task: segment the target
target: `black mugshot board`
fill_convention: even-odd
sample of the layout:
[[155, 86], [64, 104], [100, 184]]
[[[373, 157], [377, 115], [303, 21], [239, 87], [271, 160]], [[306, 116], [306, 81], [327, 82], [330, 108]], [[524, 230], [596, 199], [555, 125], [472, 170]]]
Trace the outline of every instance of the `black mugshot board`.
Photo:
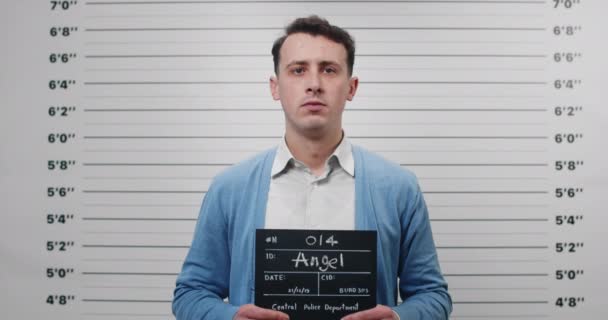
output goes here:
[[376, 265], [377, 255], [376, 246], [377, 236], [375, 231], [295, 230], [259, 229], [256, 232], [255, 305], [287, 313], [291, 320], [335, 320], [352, 313], [376, 307]]

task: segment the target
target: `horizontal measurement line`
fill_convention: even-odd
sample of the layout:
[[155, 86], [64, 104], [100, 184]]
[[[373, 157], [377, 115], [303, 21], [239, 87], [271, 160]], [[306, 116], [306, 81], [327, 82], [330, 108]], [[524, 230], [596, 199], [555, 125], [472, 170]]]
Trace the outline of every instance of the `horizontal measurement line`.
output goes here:
[[[214, 177], [206, 176], [199, 177], [195, 176], [155, 176], [83, 176], [82, 180], [131, 180], [135, 181], [140, 180], [212, 180]], [[549, 180], [549, 177], [425, 177], [419, 176], [417, 180], [453, 180], [457, 181], [468, 180], [498, 180], [521, 181], [526, 181], [535, 180], [540, 181]]]
[[[548, 97], [545, 95], [517, 94], [501, 95], [497, 94], [489, 95], [467, 94], [460, 95], [448, 94], [387, 94], [379, 95], [370, 93], [363, 98], [388, 99], [397, 97], [424, 98], [471, 98], [484, 99], [507, 98], [535, 98], [539, 99]], [[191, 95], [186, 94], [174, 95], [169, 94], [159, 95], [88, 95], [82, 96], [86, 99], [104, 99], [127, 98], [185, 98], [189, 99], [194, 98], [241, 98], [251, 100], [252, 98], [267, 99], [266, 95], [257, 95], [232, 93], [234, 94], [227, 95], [229, 94], [204, 94]]]
[[520, 181], [531, 180], [547, 180], [550, 178], [546, 177], [429, 177], [419, 176], [418, 179], [421, 180], [516, 180]]
[[545, 208], [549, 205], [541, 204], [527, 204], [523, 205], [513, 204], [502, 204], [486, 205], [482, 205], [474, 204], [470, 205], [440, 204], [429, 204], [428, 207], [435, 207], [440, 208], [438, 207], [449, 208]]
[[435, 248], [440, 249], [547, 249], [550, 247], [546, 246], [438, 246]]
[[190, 246], [180, 245], [114, 245], [92, 244], [85, 244], [81, 247], [88, 248], [190, 248]]
[[543, 318], [547, 318], [550, 316], [547, 314], [517, 314], [513, 315], [507, 314], [477, 314], [473, 315], [452, 315], [451, 318], [455, 318], [474, 319], [478, 318], [487, 319], [501, 319], [506, 318], [504, 319], [513, 318], [523, 318], [528, 319]]
[[530, 300], [532, 301], [455, 301], [452, 303], [457, 304], [546, 304], [550, 302], [546, 301], [534, 301]]
[[188, 190], [84, 190], [81, 192], [86, 193], [148, 193], [169, 194], [197, 194], [206, 193], [206, 191]]
[[[82, 220], [89, 221], [154, 221], [196, 221], [196, 218], [148, 218], [126, 217], [83, 217]], [[548, 219], [485, 219], [487, 218], [481, 219], [432, 219], [431, 217], [430, 221], [445, 222], [454, 222], [458, 221], [463, 222], [521, 222], [528, 221], [526, 222], [534, 221], [545, 222], [550, 220]]]
[[176, 276], [179, 274], [177, 273], [155, 273], [135, 272], [82, 272], [83, 275], [137, 275], [148, 276], [146, 275], [153, 276]]
[[272, 111], [274, 112], [279, 111], [283, 110], [278, 108], [266, 109], [253, 109], [249, 108], [245, 109], [241, 108], [242, 109], [218, 108], [179, 108], [167, 109], [142, 108], [132, 109], [134, 108], [127, 109], [109, 108], [97, 109], [89, 108], [85, 108], [84, 111], [87, 112], [174, 112], [188, 112], [193, 111], [200, 112], [198, 111], [213, 112], [223, 112], [244, 111], [248, 112], [251, 111], [257, 112], [264, 111], [262, 112]]
[[82, 231], [82, 233], [87, 234], [167, 234], [165, 235], [173, 234], [171, 235], [178, 234], [184, 234], [191, 235], [193, 231], [183, 231], [181, 232], [177, 231], [173, 232], [169, 231], [106, 231]]
[[85, 55], [85, 58], [95, 59], [102, 58], [182, 58], [217, 57], [267, 57], [267, 54], [152, 54], [143, 55]]
[[[546, 58], [548, 55], [540, 54], [357, 54], [357, 58], [364, 57], [418, 57], [422, 58], [426, 57], [431, 58]], [[92, 59], [130, 58], [209, 58], [260, 57], [268, 58], [268, 54], [140, 54], [136, 55], [114, 54], [107, 54], [103, 55], [85, 55], [85, 58]], [[148, 69], [138, 69], [141, 70], [150, 70]]]
[[493, 236], [502, 235], [546, 235], [549, 233], [547, 232], [435, 232], [432, 234], [439, 235], [450, 235], [469, 236], [476, 235], [474, 236], [485, 235]]
[[[128, 108], [124, 109], [116, 108], [85, 108], [84, 112], [269, 112], [267, 111], [278, 112], [283, 110], [279, 108], [199, 108]], [[348, 111], [367, 111], [374, 112], [378, 111], [385, 112], [545, 112], [549, 109], [543, 108], [522, 109], [514, 108], [497, 108], [493, 109], [471, 108], [356, 108], [354, 109], [348, 109]]]
[[171, 82], [167, 81], [163, 82], [159, 81], [132, 81], [128, 82], [84, 82], [84, 85], [160, 85], [165, 84], [172, 85], [176, 85], [207, 84], [264, 84], [267, 82], [259, 81], [193, 81], [183, 82], [177, 81]]
[[80, 301], [87, 302], [111, 302], [132, 303], [170, 303], [173, 301], [171, 300], [141, 300], [121, 299], [83, 299]]
[[169, 318], [173, 316], [172, 314], [155, 314], [135, 313], [104, 313], [94, 312], [91, 312], [87, 313], [81, 313], [81, 315], [86, 316], [132, 316], [143, 317], [143, 316], [150, 317], [148, 316], [157, 317], [165, 317]]
[[90, 258], [88, 259], [82, 259], [82, 261], [86, 261], [91, 262], [93, 261], [98, 262], [102, 261], [105, 262], [111, 261], [115, 262], [118, 261], [127, 262], [125, 261], [132, 262], [157, 262], [162, 261], [179, 262], [183, 262], [183, 260], [181, 259], [141, 259], [119, 258]]
[[[531, 85], [546, 85], [548, 82], [536, 81], [361, 81], [361, 83], [370, 84], [409, 84], [452, 85]], [[205, 85], [242, 84], [267, 84], [267, 82], [261, 81], [133, 81], [123, 82], [115, 81], [111, 82], [108, 81], [104, 82], [84, 82], [84, 85], [197, 85], [201, 84]]]
[[[85, 32], [135, 32], [158, 31], [235, 31], [233, 30], [244, 31], [277, 30], [283, 30], [283, 27], [259, 27], [250, 26], [246, 27], [188, 27], [146, 28], [85, 28]], [[427, 31], [511, 31], [545, 31], [547, 28], [539, 27], [349, 27], [347, 26], [342, 29], [351, 30], [404, 30]]]
[[399, 166], [471, 166], [475, 167], [494, 166], [504, 166], [525, 167], [545, 167], [549, 165], [545, 163], [403, 163]]
[[231, 0], [213, 1], [192, 0], [188, 1], [140, 1], [136, 2], [132, 1], [90, 1], [86, 2], [86, 5], [142, 5], [169, 4], [173, 5], [180, 4], [214, 4], [235, 3], [244, 4], [267, 3], [418, 3], [422, 4], [429, 3], [448, 3], [461, 4], [465, 3], [486, 4], [544, 4], [546, 1], [534, 1], [502, 0], [497, 1], [487, 0], [380, 0], [376, 1], [364, 0], [330, 0], [326, 1], [322, 0], [269, 0], [265, 1], [261, 0], [255, 1]]
[[451, 290], [494, 290], [492, 291], [499, 290], [549, 290], [549, 288], [545, 287], [496, 287], [488, 288], [462, 287], [450, 287]]
[[[130, 72], [137, 71], [144, 72], [167, 71], [185, 71], [189, 72], [196, 71], [210, 71], [208, 70], [221, 71], [235, 70], [242, 71], [267, 71], [268, 67], [250, 67], [246, 68], [240, 67], [215, 67], [181, 68], [176, 67], [170, 68], [164, 68], [156, 67], [145, 68], [87, 68], [83, 70], [86, 72]], [[359, 66], [358, 71], [366, 70], [364, 71], [371, 70], [375, 71], [380, 70], [399, 71], [403, 70], [416, 71], [457, 72], [466, 71], [477, 71], [481, 70], [486, 71], [536, 71], [540, 72], [546, 70], [546, 68], [528, 68], [500, 67], [481, 67], [461, 68], [439, 67], [393, 67], [389, 68], [385, 67], [368, 68]]]
[[[214, 177], [197, 177], [193, 176], [189, 177], [156, 177], [152, 176], [146, 177], [122, 177], [102, 176], [86, 176], [82, 178], [85, 180], [212, 180]], [[524, 180], [529, 180], [527, 179], [521, 179]]]
[[112, 286], [92, 285], [86, 285], [81, 287], [82, 288], [94, 289], [111, 288], [118, 289], [122, 288], [135, 289], [160, 289], [164, 290], [169, 289], [173, 289], [176, 287], [174, 286]]
[[448, 260], [440, 259], [441, 263], [530, 263], [549, 262], [549, 260], [539, 259], [478, 259]]
[[[349, 13], [332, 13], [331, 17], [416, 17], [521, 17], [544, 17], [547, 15], [541, 14], [518, 13], [514, 14], [506, 13], [451, 13], [402, 13], [398, 14], [392, 13], [366, 13], [365, 14]], [[266, 12], [242, 14], [222, 13], [197, 13], [175, 14], [116, 14], [106, 15], [102, 14], [92, 15], [84, 15], [85, 19], [127, 18], [156, 17], [211, 17], [240, 17], [244, 18], [255, 17], [284, 17], [285, 13], [270, 13]], [[191, 40], [181, 41], [177, 40], [175, 41], [158, 41], [160, 43], [234, 43], [234, 40]], [[539, 41], [521, 41], [516, 40], [510, 41], [507, 40], [503, 41], [487, 41], [493, 43], [538, 43]], [[123, 41], [86, 41], [85, 45], [104, 43], [126, 43]], [[379, 40], [369, 40], [365, 41], [357, 41], [357, 43], [392, 43], [394, 42]], [[268, 43], [264, 40], [239, 40], [239, 43]], [[396, 41], [393, 43], [427, 43], [435, 41]], [[157, 43], [157, 41], [134, 41], [135, 44], [146, 43]], [[480, 41], [465, 41], [465, 43], [479, 43]], [[449, 43], [458, 41], [445, 41]]]
[[[278, 112], [283, 110], [277, 108], [269, 109], [255, 108], [257, 109], [249, 108], [212, 108], [175, 108], [171, 109], [165, 108], [139, 108], [135, 109], [131, 108], [124, 109], [114, 108], [88, 108], [83, 110], [86, 112]], [[468, 108], [464, 109], [444, 108], [411, 108], [373, 109], [348, 109], [349, 112], [356, 112], [360, 111], [367, 112], [545, 112], [549, 109], [508, 109], [504, 108], [500, 109], [478, 109]]]
[[525, 222], [533, 222], [531, 221], [540, 222], [545, 222], [549, 221], [549, 219], [543, 218], [537, 219], [539, 218], [521, 219], [514, 219], [510, 218], [506, 219], [490, 219], [486, 218], [478, 219], [457, 218], [453, 219], [435, 219], [431, 218], [430, 221], [441, 222]]
[[[272, 122], [261, 122], [257, 123], [253, 122], [223, 122], [216, 121], [212, 122], [88, 122], [83, 124], [86, 126], [162, 126], [199, 126], [203, 125], [210, 126], [249, 126], [272, 125], [281, 125], [284, 123], [280, 121]], [[430, 124], [439, 125], [465, 125], [469, 126], [474, 125], [542, 125], [547, 123], [530, 123], [526, 124], [510, 123], [461, 123], [463, 124], [455, 123], [424, 123], [402, 122], [363, 122], [359, 123], [349, 123], [352, 125], [368, 125], [381, 124], [410, 125], [432, 125]]]
[[[402, 166], [443, 166], [470, 167], [545, 167], [549, 164], [537, 163], [442, 163], [403, 163], [399, 165]], [[83, 163], [82, 166], [231, 166], [235, 163]]]
[[[130, 193], [134, 194], [139, 193], [146, 193], [169, 194], [197, 194], [206, 193], [206, 190], [82, 190], [83, 193]], [[550, 193], [547, 191], [425, 191], [424, 194], [545, 194]]]
[[84, 136], [83, 139], [279, 139], [281, 136]]
[[233, 163], [83, 163], [82, 166], [229, 166], [233, 165]]
[[[197, 153], [202, 152], [241, 152], [245, 153], [254, 152], [259, 152], [260, 149], [223, 149], [225, 148], [218, 149], [214, 148], [196, 149], [143, 149], [133, 148], [111, 149], [104, 149], [106, 148], [98, 149], [92, 149], [84, 149], [83, 151], [88, 153], [105, 152], [115, 152], [117, 153], [122, 152], [129, 153], [127, 152], [135, 153], [133, 152], [148, 153], [158, 153], [181, 152], [193, 152]], [[546, 150], [540, 150], [536, 151], [532, 150], [523, 150], [523, 152], [537, 152], [548, 151]]]
[[[120, 207], [129, 208], [155, 208], [159, 207], [170, 208], [181, 208], [200, 207], [200, 203], [190, 204], [168, 204], [162, 203], [158, 204], [140, 203], [136, 204], [132, 203], [84, 203], [83, 206], [88, 207], [115, 207], [122, 208]], [[493, 204], [487, 205], [467, 204], [463, 205], [449, 204], [428, 204], [428, 208], [548, 208], [550, 205], [542, 204]]]
[[194, 218], [145, 218], [127, 217], [123, 218], [115, 217], [117, 218], [105, 217], [85, 217], [81, 219], [87, 221], [195, 221], [198, 219]]
[[429, 194], [546, 194], [550, 192], [546, 191], [426, 191], [422, 193]]
[[[548, 124], [544, 122], [482, 122], [414, 122], [376, 121], [371, 121], [359, 122], [349, 121], [349, 126], [368, 126], [366, 127], [382, 125], [382, 126], [389, 125], [428, 126], [508, 126], [541, 126]], [[87, 122], [83, 124], [87, 126], [152, 126], [156, 127], [161, 126], [196, 126], [198, 127], [203, 125], [210, 126], [220, 126], [224, 127], [229, 126], [244, 126], [277, 125], [283, 125], [284, 121], [268, 122], [226, 122], [215, 121], [211, 122]]]
[[443, 274], [444, 276], [449, 277], [542, 277], [549, 276], [549, 274], [547, 273], [523, 273], [519, 274]]
[[[193, 152], [191, 153], [208, 152], [241, 153], [259, 152], [261, 149], [233, 149], [231, 150], [223, 148], [219, 149], [215, 148], [195, 149], [143, 149], [133, 148], [111, 149], [101, 148], [103, 149], [84, 149], [84, 152], [91, 153], [168, 153], [173, 152], [180, 153]], [[546, 149], [405, 149], [380, 149], [370, 148], [371, 151], [378, 152], [404, 152], [427, 153], [477, 153], [545, 153], [549, 151]], [[512, 179], [514, 180], [519, 179], [523, 180], [538, 179], [548, 179], [541, 177], [529, 177], [499, 177], [495, 178], [489, 177], [471, 177], [453, 178], [456, 179]], [[438, 177], [438, 179], [449, 179], [445, 178]], [[426, 179], [434, 179], [430, 177]]]
[[[268, 122], [228, 122], [215, 121], [211, 122], [88, 122], [84, 123], [85, 127], [158, 127], [162, 126], [171, 127], [180, 127], [193, 126], [197, 127], [204, 126], [212, 127], [212, 126], [225, 128], [231, 126], [251, 126], [255, 127], [264, 126], [284, 126], [284, 121]], [[376, 126], [431, 126], [454, 127], [478, 127], [515, 126], [519, 127], [530, 126], [544, 126], [548, 123], [540, 122], [530, 122], [526, 123], [510, 122], [487, 122], [483, 123], [479, 122], [422, 122], [418, 121], [414, 122], [374, 121], [359, 122], [349, 121], [348, 125], [352, 127], [357, 126], [371, 127]]]
[[164, 207], [169, 207], [169, 208], [173, 207], [177, 208], [188, 207], [200, 207], [200, 204], [126, 204], [106, 203], [84, 203], [83, 206], [86, 207], [145, 207], [149, 208]]
[[[503, 140], [501, 139], [530, 140], [545, 140], [549, 138], [548, 136], [350, 136], [351, 139], [496, 139]], [[281, 136], [84, 136], [83, 139], [279, 139]]]

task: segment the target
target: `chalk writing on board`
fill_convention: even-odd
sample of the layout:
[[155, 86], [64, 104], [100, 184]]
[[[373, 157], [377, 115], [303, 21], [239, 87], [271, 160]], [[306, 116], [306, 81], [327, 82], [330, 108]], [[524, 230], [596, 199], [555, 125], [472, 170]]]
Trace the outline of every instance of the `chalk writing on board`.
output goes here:
[[259, 306], [288, 313], [292, 320], [305, 319], [334, 320], [351, 313], [374, 307], [376, 300], [376, 233], [372, 231], [287, 230], [272, 230], [257, 230], [256, 239], [256, 268], [255, 303]]

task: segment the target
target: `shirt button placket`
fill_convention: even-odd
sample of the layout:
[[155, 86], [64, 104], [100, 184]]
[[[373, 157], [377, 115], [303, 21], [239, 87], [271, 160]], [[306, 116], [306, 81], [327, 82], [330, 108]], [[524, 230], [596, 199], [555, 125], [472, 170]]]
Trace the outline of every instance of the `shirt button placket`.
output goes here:
[[309, 172], [307, 175], [309, 185], [306, 191], [306, 198], [305, 219], [305, 228], [310, 228], [311, 226], [312, 219], [311, 217], [312, 213], [311, 209], [312, 205], [313, 193], [315, 184], [314, 177]]

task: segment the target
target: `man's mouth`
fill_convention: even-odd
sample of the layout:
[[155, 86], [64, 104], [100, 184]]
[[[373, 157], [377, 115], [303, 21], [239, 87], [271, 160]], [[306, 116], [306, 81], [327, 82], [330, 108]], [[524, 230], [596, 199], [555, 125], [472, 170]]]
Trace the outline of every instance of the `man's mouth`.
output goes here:
[[309, 101], [302, 105], [305, 108], [310, 111], [318, 111], [322, 109], [322, 108], [326, 105], [319, 101]]

